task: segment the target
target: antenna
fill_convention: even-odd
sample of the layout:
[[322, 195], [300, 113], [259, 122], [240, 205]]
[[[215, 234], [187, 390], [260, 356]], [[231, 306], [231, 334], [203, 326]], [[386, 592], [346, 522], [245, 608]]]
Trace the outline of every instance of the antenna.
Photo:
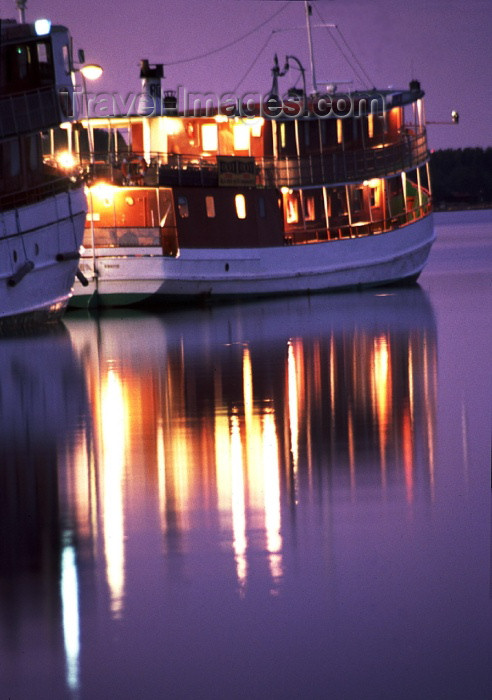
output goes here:
[[26, 22], [25, 15], [26, 10], [27, 0], [16, 0], [16, 4], [19, 14], [19, 21], [22, 25]]
[[310, 19], [312, 14], [312, 8], [310, 4], [305, 0], [306, 25], [308, 42], [310, 63], [311, 75], [311, 82], [312, 92], [314, 95], [317, 91], [317, 86], [316, 82], [314, 61], [311, 28], [311, 23]]

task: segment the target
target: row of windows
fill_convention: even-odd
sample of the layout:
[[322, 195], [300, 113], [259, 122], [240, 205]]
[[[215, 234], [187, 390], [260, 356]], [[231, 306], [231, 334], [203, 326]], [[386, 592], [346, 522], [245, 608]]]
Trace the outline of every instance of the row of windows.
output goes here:
[[[238, 219], [247, 219], [247, 213], [246, 200], [244, 194], [236, 194], [234, 200], [236, 215]], [[188, 218], [190, 215], [190, 209], [188, 199], [186, 196], [179, 196], [177, 201], [178, 207], [178, 213], [181, 218]], [[215, 218], [216, 212], [215, 197], [211, 195], [207, 195], [205, 198], [205, 202], [206, 216], [209, 218]], [[258, 197], [258, 213], [261, 218], [265, 218], [266, 214], [264, 197]]]

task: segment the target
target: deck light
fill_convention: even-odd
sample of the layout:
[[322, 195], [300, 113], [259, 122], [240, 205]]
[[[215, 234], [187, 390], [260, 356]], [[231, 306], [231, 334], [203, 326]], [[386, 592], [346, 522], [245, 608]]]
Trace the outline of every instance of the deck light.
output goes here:
[[95, 80], [99, 78], [102, 74], [103, 70], [101, 66], [97, 64], [86, 64], [79, 69], [81, 73], [86, 79], [91, 80]]
[[51, 21], [45, 18], [41, 18], [36, 20], [34, 24], [35, 30], [37, 36], [44, 36], [49, 34], [51, 29]]

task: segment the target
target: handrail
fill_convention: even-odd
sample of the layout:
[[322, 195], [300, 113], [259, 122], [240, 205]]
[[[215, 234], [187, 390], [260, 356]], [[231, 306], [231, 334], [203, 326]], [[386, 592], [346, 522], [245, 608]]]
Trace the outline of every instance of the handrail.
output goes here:
[[0, 138], [6, 138], [20, 134], [32, 132], [56, 126], [61, 122], [61, 106], [54, 86], [50, 86], [13, 94], [0, 96]]
[[432, 210], [432, 203], [430, 200], [412, 209], [377, 221], [358, 224], [329, 225], [329, 229], [325, 227], [301, 228], [295, 228], [286, 232], [284, 237], [286, 244], [295, 245], [320, 242], [324, 240], [337, 240], [349, 238], [357, 238], [383, 234], [410, 224], [428, 215]]
[[5, 194], [0, 196], [0, 211], [3, 211], [29, 205], [43, 200], [51, 196], [63, 193], [81, 186], [83, 179], [64, 176], [65, 177], [54, 177], [40, 184], [18, 192]]
[[[295, 187], [346, 184], [378, 177], [386, 177], [397, 174], [403, 170], [411, 170], [425, 163], [429, 159], [425, 133], [413, 134], [405, 132], [398, 142], [372, 148], [324, 151], [320, 154], [297, 157], [263, 157], [255, 159], [257, 187]], [[143, 154], [134, 152], [124, 155], [128, 162], [125, 167], [127, 172], [123, 173], [121, 160], [117, 160], [114, 154], [96, 152], [90, 164], [86, 161], [86, 167], [94, 177], [103, 177], [117, 184], [176, 186], [218, 186], [217, 156], [202, 157], [198, 155], [165, 153], [150, 153], [150, 164], [142, 164]]]

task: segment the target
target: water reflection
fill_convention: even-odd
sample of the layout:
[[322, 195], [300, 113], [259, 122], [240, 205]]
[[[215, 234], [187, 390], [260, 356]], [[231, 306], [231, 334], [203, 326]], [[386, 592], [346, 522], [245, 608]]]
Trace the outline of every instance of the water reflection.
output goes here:
[[16, 659], [19, 651], [28, 648], [41, 638], [44, 644], [39, 650], [40, 678], [52, 670], [50, 663], [51, 653], [61, 646], [65, 649], [65, 675], [68, 688], [76, 689], [79, 681], [79, 628], [77, 554], [77, 531], [73, 530], [64, 508], [67, 499], [78, 494], [76, 490], [70, 494], [65, 478], [65, 461], [71, 457], [79, 441], [90, 434], [91, 424], [86, 421], [88, 410], [84, 374], [74, 354], [69, 334], [62, 325], [58, 325], [47, 332], [0, 337], [0, 630], [4, 647], [2, 670], [8, 674], [10, 654]]
[[150, 518], [155, 507], [169, 566], [182, 565], [193, 547], [192, 532], [207, 530], [234, 562], [237, 591], [244, 595], [254, 568], [261, 568], [259, 554], [266, 558], [271, 593], [278, 593], [285, 572], [283, 537], [295, 520], [295, 508], [302, 499], [310, 501], [326, 489], [332, 498], [353, 500], [370, 489], [373, 497], [384, 500], [389, 492], [411, 505], [417, 489], [433, 499], [434, 442], [436, 399], [436, 333], [432, 310], [424, 293], [418, 288], [390, 292], [307, 298], [201, 310], [178, 311], [159, 316], [126, 313], [93, 319], [71, 314], [67, 323], [90, 390], [93, 420], [85, 440], [79, 441], [69, 470], [74, 492], [69, 498], [85, 507], [73, 510], [75, 530], [90, 534], [103, 548], [110, 611], [115, 618], [125, 613], [126, 537], [133, 526], [128, 519]]

